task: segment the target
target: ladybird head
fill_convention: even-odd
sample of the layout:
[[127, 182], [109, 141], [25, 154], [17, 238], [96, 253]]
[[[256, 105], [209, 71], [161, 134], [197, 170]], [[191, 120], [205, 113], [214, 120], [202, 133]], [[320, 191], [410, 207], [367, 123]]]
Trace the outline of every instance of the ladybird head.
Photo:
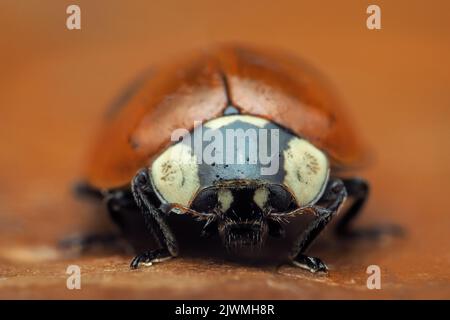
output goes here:
[[232, 180], [223, 182], [216, 186], [202, 190], [195, 198], [192, 204], [192, 208], [196, 211], [214, 213], [213, 218], [217, 223], [217, 230], [226, 248], [232, 251], [238, 251], [244, 248], [261, 248], [265, 241], [269, 232], [269, 224], [270, 214], [273, 210], [277, 212], [290, 210], [295, 205], [292, 195], [285, 189], [278, 185], [260, 183], [255, 181]]

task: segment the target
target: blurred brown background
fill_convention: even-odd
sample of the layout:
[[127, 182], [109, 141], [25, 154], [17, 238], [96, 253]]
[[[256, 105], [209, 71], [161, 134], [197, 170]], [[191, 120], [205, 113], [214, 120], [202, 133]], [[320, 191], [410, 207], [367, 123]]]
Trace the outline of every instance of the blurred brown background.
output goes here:
[[[0, 298], [361, 298], [450, 298], [450, 213], [448, 207], [450, 183], [450, 5], [448, 1], [218, 1], [27, 1], [1, 0], [0, 8]], [[310, 251], [327, 261], [331, 269], [329, 276], [315, 276], [289, 266], [278, 268], [274, 266], [252, 267], [225, 261], [185, 257], [146, 269], [131, 271], [127, 268], [131, 256], [109, 255], [63, 259], [54, 248], [55, 241], [82, 224], [95, 210], [89, 205], [74, 199], [70, 192], [71, 183], [77, 179], [90, 138], [107, 106], [127, 83], [148, 66], [214, 43], [234, 41], [284, 49], [304, 58], [328, 75], [346, 101], [358, 127], [375, 152], [376, 160], [371, 168], [361, 173], [372, 182], [373, 192], [364, 215], [356, 222], [360, 227], [380, 222], [396, 222], [408, 231], [404, 238], [385, 237], [379, 241], [338, 244], [332, 236], [326, 236]], [[382, 11], [382, 30], [372, 32], [366, 28], [366, 9], [369, 4], [378, 4]], [[78, 264], [82, 270], [82, 290], [67, 290], [65, 270], [68, 264]], [[66, 6], [77, 3], [81, 8], [82, 31], [66, 30]], [[382, 290], [366, 289], [366, 267], [372, 264], [380, 265], [382, 272]]]

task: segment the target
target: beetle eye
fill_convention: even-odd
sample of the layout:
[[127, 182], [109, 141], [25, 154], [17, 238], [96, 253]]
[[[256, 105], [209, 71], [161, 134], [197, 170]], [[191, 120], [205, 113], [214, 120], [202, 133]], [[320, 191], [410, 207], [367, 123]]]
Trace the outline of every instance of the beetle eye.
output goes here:
[[210, 212], [211, 212], [217, 207], [218, 199], [217, 190], [213, 188], [209, 188], [201, 191], [199, 193], [195, 198], [191, 205], [191, 209], [195, 210], [196, 211], [205, 213]]
[[273, 208], [277, 212], [286, 212], [294, 210], [297, 206], [294, 198], [290, 192], [282, 186], [273, 184], [268, 187], [269, 191], [269, 206]]

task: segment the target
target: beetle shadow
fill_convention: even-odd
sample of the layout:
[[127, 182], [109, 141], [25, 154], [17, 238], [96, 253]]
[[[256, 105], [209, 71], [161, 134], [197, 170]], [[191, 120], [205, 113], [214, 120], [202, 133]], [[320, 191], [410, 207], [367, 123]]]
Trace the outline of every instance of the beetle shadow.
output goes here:
[[[350, 226], [349, 231], [343, 234], [337, 232], [336, 226], [340, 219], [336, 219], [330, 223], [324, 231], [320, 234], [307, 251], [307, 254], [313, 256], [321, 258], [327, 263], [333, 263], [333, 261], [354, 261], [355, 256], [359, 260], [364, 260], [365, 255], [372, 255], [374, 251], [384, 249], [388, 246], [394, 244], [396, 240], [400, 240], [404, 238], [408, 235], [407, 230], [398, 224], [387, 222], [388, 223], [367, 222], [362, 225], [359, 222], [355, 221], [354, 225]], [[301, 227], [296, 230], [304, 230], [306, 225], [305, 221], [310, 219], [306, 219], [292, 223], [292, 227]], [[295, 237], [290, 239], [294, 241]]]
[[[224, 247], [217, 233], [207, 238], [201, 236], [204, 223], [196, 221], [187, 215], [172, 215], [168, 217], [168, 221], [178, 241], [180, 249], [180, 257], [190, 258], [219, 263], [230, 263], [234, 265], [245, 266], [251, 268], [272, 268], [287, 263], [292, 246], [298, 236], [307, 226], [313, 217], [308, 215], [299, 216], [292, 219], [284, 225], [285, 229], [285, 237], [280, 239], [269, 237], [265, 245], [259, 250], [244, 250], [238, 253], [229, 253]], [[383, 246], [386, 239], [400, 238], [407, 233], [400, 226], [392, 224], [380, 225], [373, 224], [362, 227], [356, 227], [346, 234], [338, 235], [334, 233], [336, 221], [332, 221], [328, 227], [320, 234], [308, 250], [307, 254], [321, 258], [327, 262], [356, 255], [361, 256], [376, 249], [378, 245]], [[134, 219], [127, 219], [127, 224], [123, 221], [126, 241], [121, 238], [110, 238], [109, 234], [99, 236], [96, 234], [69, 239], [67, 247], [82, 247], [81, 253], [90, 255], [107, 254], [113, 253], [131, 255], [157, 247], [156, 243], [145, 227], [142, 215], [137, 211], [125, 213], [126, 217], [134, 217]]]
[[[286, 236], [280, 239], [274, 238], [269, 238], [265, 245], [259, 250], [247, 250], [236, 254], [227, 252], [217, 234], [207, 239], [201, 237], [202, 224], [188, 219], [178, 219], [184, 221], [171, 221], [174, 227], [174, 231], [179, 240], [181, 256], [198, 259], [203, 259], [215, 261], [222, 263], [230, 263], [248, 267], [255, 267], [259, 268], [279, 266], [288, 262], [288, 257], [292, 247], [299, 234], [304, 230], [313, 217], [301, 216], [293, 219], [285, 226]], [[313, 256], [326, 257], [327, 261], [336, 258], [342, 259], [356, 255], [361, 256], [385, 245], [386, 240], [395, 239], [404, 237], [407, 233], [401, 226], [394, 224], [373, 224], [361, 227], [357, 227], [345, 234], [336, 234], [334, 221], [316, 239], [307, 253]]]

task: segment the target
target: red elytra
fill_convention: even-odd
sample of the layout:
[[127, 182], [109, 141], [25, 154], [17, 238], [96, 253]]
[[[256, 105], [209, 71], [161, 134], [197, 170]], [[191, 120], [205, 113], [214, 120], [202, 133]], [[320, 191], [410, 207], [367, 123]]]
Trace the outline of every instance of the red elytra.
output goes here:
[[85, 178], [90, 185], [103, 189], [110, 189], [127, 185], [139, 169], [149, 166], [153, 159], [171, 143], [170, 138], [172, 131], [179, 128], [192, 129], [195, 121], [206, 121], [223, 115], [223, 111], [231, 104], [242, 113], [266, 118], [290, 130], [308, 140], [327, 154], [333, 167], [338, 169], [358, 166], [366, 161], [366, 150], [335, 93], [318, 72], [297, 58], [275, 51], [236, 46], [223, 46], [206, 50], [184, 59], [180, 62], [163, 66], [150, 73], [106, 120], [94, 141], [85, 172]]

